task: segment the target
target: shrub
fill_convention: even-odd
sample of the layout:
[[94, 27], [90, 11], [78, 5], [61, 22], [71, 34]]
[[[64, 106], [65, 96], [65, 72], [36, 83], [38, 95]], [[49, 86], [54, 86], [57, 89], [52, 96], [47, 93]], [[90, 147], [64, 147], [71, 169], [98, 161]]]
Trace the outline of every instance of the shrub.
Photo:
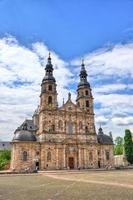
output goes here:
[[11, 157], [11, 151], [9, 150], [2, 150], [4, 151], [0, 151], [0, 170], [2, 170], [8, 165], [9, 165]]

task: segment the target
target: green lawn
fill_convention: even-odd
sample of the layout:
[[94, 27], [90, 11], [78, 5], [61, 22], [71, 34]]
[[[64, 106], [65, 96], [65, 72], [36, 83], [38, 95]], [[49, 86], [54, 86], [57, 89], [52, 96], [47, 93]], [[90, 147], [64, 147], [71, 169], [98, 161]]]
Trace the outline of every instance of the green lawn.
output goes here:
[[[49, 173], [42, 175], [20, 176], [14, 175], [16, 176], [7, 175], [9, 176], [0, 176], [0, 200], [133, 200], [133, 170], [127, 170], [129, 171], [99, 172], [90, 172], [70, 173], [66, 172], [62, 173]], [[99, 183], [92, 183], [90, 181], [95, 181]], [[64, 179], [71, 179], [69, 180], [62, 180]], [[84, 182], [89, 180], [90, 182]], [[103, 181], [106, 184], [102, 184]], [[110, 182], [112, 185], [108, 185]], [[124, 185], [118, 185], [124, 183]], [[113, 182], [117, 185], [112, 184]], [[125, 184], [124, 182], [125, 179]]]

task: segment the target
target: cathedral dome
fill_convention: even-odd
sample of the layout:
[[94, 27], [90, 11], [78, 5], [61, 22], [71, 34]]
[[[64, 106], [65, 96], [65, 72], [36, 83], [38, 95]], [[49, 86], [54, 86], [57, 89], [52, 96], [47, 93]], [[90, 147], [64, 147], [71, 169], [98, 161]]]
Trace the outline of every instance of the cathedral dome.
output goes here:
[[103, 133], [103, 131], [101, 127], [100, 126], [99, 131], [97, 137], [99, 143], [102, 144], [113, 145], [113, 142], [111, 137]]
[[15, 131], [15, 134], [13, 138], [13, 141], [37, 141], [36, 136], [31, 132], [27, 130], [27, 124], [24, 124], [22, 128], [20, 129], [22, 130], [19, 129]]
[[113, 145], [113, 142], [110, 136], [104, 134], [102, 135], [98, 135], [97, 138], [99, 143], [102, 144], [108, 144], [109, 146], [109, 144], [112, 145]]
[[13, 136], [13, 141], [36, 141], [37, 140], [34, 134], [29, 131], [25, 130], [21, 130], [21, 131], [16, 132], [14, 138]]

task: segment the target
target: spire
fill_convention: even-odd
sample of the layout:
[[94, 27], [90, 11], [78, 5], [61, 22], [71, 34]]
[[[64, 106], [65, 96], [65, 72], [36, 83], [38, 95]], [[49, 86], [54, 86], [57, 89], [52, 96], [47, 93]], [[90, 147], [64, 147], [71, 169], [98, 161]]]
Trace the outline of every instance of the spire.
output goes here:
[[49, 58], [52, 58], [50, 57], [51, 55], [50, 50], [49, 52]]
[[45, 69], [45, 77], [43, 78], [43, 82], [46, 81], [54, 81], [55, 83], [55, 78], [53, 76], [53, 69], [54, 71], [52, 63], [51, 59], [52, 61], [51, 57], [51, 53], [49, 51], [49, 53], [46, 66]]
[[82, 58], [81, 69], [81, 70], [85, 70], [84, 58], [83, 60]]
[[80, 78], [80, 81], [78, 87], [83, 86], [89, 86], [90, 88], [90, 86], [87, 80], [87, 76], [88, 76], [85, 68], [84, 59], [82, 59], [81, 65], [80, 76], [79, 74]]
[[63, 106], [64, 104], [64, 97], [63, 99]]
[[98, 130], [98, 134], [103, 134], [103, 130], [101, 126], [101, 122], [100, 124], [100, 128]]
[[51, 53], [49, 52], [48, 60], [48, 64], [51, 64]]
[[68, 96], [68, 100], [71, 101], [71, 93], [69, 91]]
[[49, 53], [46, 66], [45, 70], [49, 69], [49, 70], [53, 71], [53, 66], [51, 60], [51, 53], [49, 51]]

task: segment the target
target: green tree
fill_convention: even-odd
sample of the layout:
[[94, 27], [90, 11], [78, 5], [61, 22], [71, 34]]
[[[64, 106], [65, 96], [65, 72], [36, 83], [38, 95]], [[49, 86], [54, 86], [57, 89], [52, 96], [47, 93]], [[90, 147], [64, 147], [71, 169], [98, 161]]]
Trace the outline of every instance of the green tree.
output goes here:
[[127, 159], [127, 161], [131, 164], [133, 164], [133, 148], [132, 135], [130, 130], [126, 129], [125, 131], [124, 144], [125, 155]]
[[123, 138], [119, 136], [118, 135], [115, 139], [115, 144], [118, 145], [123, 145]]
[[122, 155], [123, 153], [123, 138], [119, 136], [117, 137], [116, 137], [114, 141], [115, 143], [114, 150], [114, 154], [117, 155]]
[[0, 151], [0, 170], [3, 170], [5, 166], [6, 165], [10, 163], [11, 155], [11, 151], [9, 150], [2, 150], [4, 151]]

